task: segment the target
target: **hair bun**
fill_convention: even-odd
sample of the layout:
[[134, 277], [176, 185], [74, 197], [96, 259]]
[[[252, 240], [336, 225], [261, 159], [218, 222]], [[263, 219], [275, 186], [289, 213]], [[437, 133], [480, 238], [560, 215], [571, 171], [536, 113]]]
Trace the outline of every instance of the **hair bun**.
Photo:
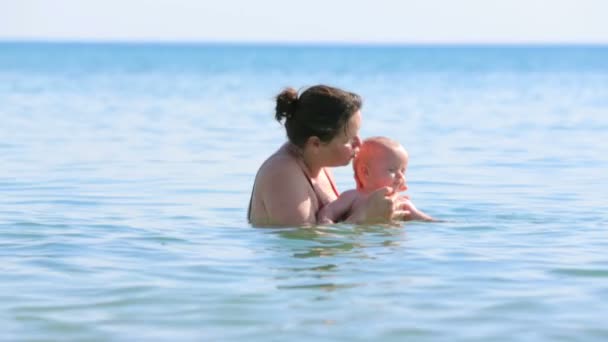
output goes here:
[[294, 114], [296, 110], [298, 102], [298, 92], [294, 88], [288, 87], [283, 90], [276, 98], [275, 117], [277, 121], [282, 122], [283, 117], [286, 120], [290, 119]]

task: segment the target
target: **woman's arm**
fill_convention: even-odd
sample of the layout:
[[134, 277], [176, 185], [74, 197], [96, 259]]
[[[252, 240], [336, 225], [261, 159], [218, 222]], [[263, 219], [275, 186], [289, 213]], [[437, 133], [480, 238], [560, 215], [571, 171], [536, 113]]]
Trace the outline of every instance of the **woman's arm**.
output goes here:
[[317, 215], [317, 222], [320, 224], [331, 224], [336, 222], [347, 215], [350, 211], [355, 200], [356, 200], [358, 193], [356, 190], [350, 190], [345, 192], [344, 192], [334, 201], [327, 204], [322, 208], [319, 211]]

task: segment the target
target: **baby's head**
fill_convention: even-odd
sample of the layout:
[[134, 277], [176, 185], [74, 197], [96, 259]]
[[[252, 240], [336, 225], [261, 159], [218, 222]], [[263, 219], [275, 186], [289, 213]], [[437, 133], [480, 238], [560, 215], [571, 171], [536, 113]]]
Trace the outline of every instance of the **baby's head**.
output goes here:
[[370, 192], [386, 186], [392, 187], [396, 191], [403, 191], [407, 190], [405, 174], [409, 157], [407, 152], [397, 141], [384, 137], [372, 137], [363, 141], [358, 153], [353, 162], [354, 174], [357, 185], [357, 190], [365, 192]]

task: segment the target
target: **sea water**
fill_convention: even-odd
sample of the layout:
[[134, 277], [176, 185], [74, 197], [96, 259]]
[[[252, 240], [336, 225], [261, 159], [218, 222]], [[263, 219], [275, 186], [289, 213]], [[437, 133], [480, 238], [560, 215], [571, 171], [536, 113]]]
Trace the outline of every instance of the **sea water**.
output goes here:
[[[608, 46], [307, 46], [164, 44], [21, 43], [0, 42], [0, 340], [197, 340], [295, 341], [324, 340], [439, 341], [452, 340], [516, 340], [605, 341], [608, 334]], [[336, 225], [316, 228], [259, 229], [250, 227], [245, 217], [253, 180], [260, 163], [286, 140], [284, 130], [273, 118], [274, 96], [287, 85], [300, 89], [322, 82], [359, 93], [364, 99], [361, 136], [387, 135], [401, 142], [410, 153], [408, 193], [417, 206], [444, 223], [406, 222], [397, 227]], [[340, 191], [354, 187], [351, 167], [334, 169]]]

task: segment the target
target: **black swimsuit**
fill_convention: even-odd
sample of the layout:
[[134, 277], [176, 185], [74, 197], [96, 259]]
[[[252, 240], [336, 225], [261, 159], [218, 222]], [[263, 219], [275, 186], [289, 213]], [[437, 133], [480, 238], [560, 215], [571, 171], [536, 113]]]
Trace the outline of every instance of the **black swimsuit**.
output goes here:
[[[319, 195], [315, 190], [312, 181], [301, 165], [300, 165], [303, 173], [311, 188], [315, 194], [317, 198], [317, 200], [319, 204], [319, 210], [323, 208], [327, 203], [323, 203], [323, 202], [319, 196]], [[324, 167], [323, 170], [332, 188], [332, 189], [336, 195], [336, 197], [340, 197], [336, 187], [334, 183], [329, 176], [326, 169]], [[251, 222], [251, 209], [253, 197], [254, 189], [255, 191], [255, 186], [253, 187], [251, 195], [249, 204], [247, 217], [249, 222], [250, 224]], [[257, 178], [257, 173], [256, 175], [256, 180]]]

